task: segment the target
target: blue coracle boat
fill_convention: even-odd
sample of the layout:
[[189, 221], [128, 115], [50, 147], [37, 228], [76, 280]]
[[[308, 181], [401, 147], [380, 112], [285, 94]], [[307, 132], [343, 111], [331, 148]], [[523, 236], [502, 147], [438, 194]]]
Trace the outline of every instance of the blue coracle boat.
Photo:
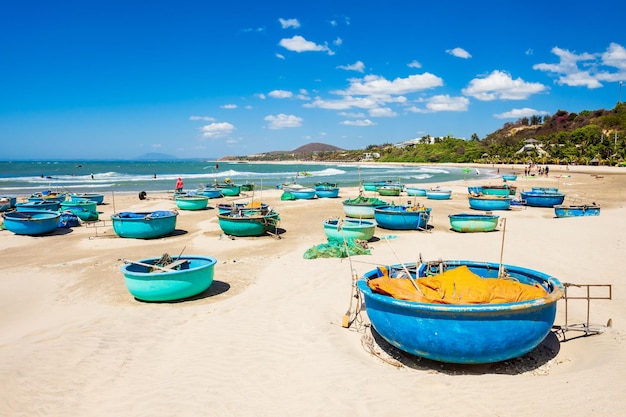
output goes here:
[[242, 237], [260, 236], [265, 234], [270, 231], [276, 232], [277, 227], [280, 219], [279, 214], [273, 210], [269, 209], [252, 209], [248, 210], [242, 210], [234, 212], [222, 213], [218, 213], [218, 223], [223, 232], [227, 235]]
[[192, 211], [197, 210], [202, 210], [207, 208], [209, 196], [200, 195], [196, 194], [197, 195], [183, 195], [175, 196], [175, 202], [178, 208], [182, 210], [188, 210]]
[[600, 206], [594, 204], [592, 205], [558, 205], [554, 206], [555, 214], [556, 218], [572, 217], [595, 216], [600, 216]]
[[505, 174], [501, 176], [504, 181], [515, 181], [517, 179], [517, 175], [511, 174]]
[[316, 196], [320, 198], [337, 198], [339, 194], [339, 187], [334, 183], [325, 182], [323, 183], [316, 183], [314, 187]]
[[427, 199], [440, 200], [447, 200], [451, 198], [452, 191], [450, 190], [431, 189], [426, 191], [426, 195]]
[[522, 200], [526, 201], [526, 206], [537, 207], [553, 207], [556, 205], [560, 205], [564, 202], [565, 194], [557, 192], [537, 191], [521, 191], [521, 196]]
[[374, 235], [376, 227], [376, 223], [372, 220], [358, 219], [330, 219], [323, 222], [324, 232], [328, 239], [340, 241], [347, 239], [370, 240]]
[[17, 211], [55, 211], [59, 210], [60, 206], [60, 202], [52, 200], [53, 201], [30, 201], [21, 203], [17, 203], [15, 207]]
[[70, 199], [70, 201], [95, 201], [97, 205], [101, 205], [104, 204], [104, 196], [103, 194], [95, 193], [73, 193], [69, 195]]
[[41, 235], [49, 233], [57, 229], [61, 213], [54, 211], [50, 211], [38, 210], [36, 211], [13, 211], [1, 213], [4, 219], [3, 224], [6, 229], [18, 235]]
[[512, 199], [510, 196], [499, 196], [491, 195], [478, 196], [468, 195], [469, 206], [471, 209], [480, 210], [490, 211], [495, 210], [509, 210], [511, 205]]
[[68, 211], [77, 215], [81, 220], [88, 221], [93, 221], [98, 220], [99, 216], [97, 209], [97, 202], [90, 200], [71, 200], [60, 203], [60, 207], [62, 211]]
[[452, 229], [458, 232], [490, 232], [496, 229], [499, 219], [499, 215], [482, 214], [460, 213], [458, 214], [450, 214], [449, 217], [450, 224]]
[[197, 194], [199, 194], [207, 197], [211, 199], [216, 198], [220, 198], [224, 196], [222, 193], [220, 188], [214, 187], [204, 187], [206, 188], [201, 188], [197, 190]]
[[167, 301], [184, 299], [201, 293], [208, 289], [213, 282], [214, 274], [214, 267], [217, 262], [215, 258], [202, 256], [180, 256], [172, 265], [176, 264], [176, 268], [168, 268], [172, 271], [152, 268], [162, 258], [151, 258], [142, 260], [135, 263], [131, 262], [125, 265], [121, 269], [124, 276], [127, 289], [136, 299], [147, 301]]
[[0, 196], [0, 212], [7, 211], [16, 206], [16, 197], [12, 196]]
[[431, 208], [408, 206], [399, 205], [397, 206], [385, 206], [374, 208], [374, 217], [379, 227], [395, 230], [411, 230], [426, 229], [430, 216]]
[[[500, 304], [436, 304], [406, 301], [375, 293], [368, 287], [367, 280], [377, 277], [377, 269], [367, 273], [356, 283], [364, 296], [367, 313], [374, 329], [390, 344], [407, 353], [437, 361], [452, 363], [471, 364], [498, 362], [518, 357], [531, 351], [539, 345], [549, 333], [554, 323], [557, 302], [563, 295], [563, 285], [555, 278], [544, 273], [516, 266], [502, 265], [509, 277], [530, 285], [539, 284], [547, 291], [547, 296], [538, 299]], [[465, 265], [473, 272], [483, 278], [498, 278], [500, 264], [460, 260], [452, 260], [441, 263], [443, 271]], [[441, 265], [419, 264], [416, 275], [420, 277], [436, 273]], [[405, 269], [398, 265], [386, 267], [391, 271]], [[415, 271], [415, 264], [406, 264], [407, 269]]]
[[423, 188], [410, 186], [405, 186], [405, 190], [408, 196], [426, 196], [427, 189]]
[[344, 213], [347, 217], [365, 219], [374, 218], [374, 208], [388, 205], [389, 203], [374, 197], [375, 198], [370, 198], [360, 195], [353, 199], [347, 199], [343, 201], [343, 207]]
[[114, 231], [118, 236], [126, 238], [134, 238], [147, 239], [165, 236], [170, 234], [175, 230], [178, 213], [171, 211], [155, 211], [153, 212], [120, 212], [111, 216]]

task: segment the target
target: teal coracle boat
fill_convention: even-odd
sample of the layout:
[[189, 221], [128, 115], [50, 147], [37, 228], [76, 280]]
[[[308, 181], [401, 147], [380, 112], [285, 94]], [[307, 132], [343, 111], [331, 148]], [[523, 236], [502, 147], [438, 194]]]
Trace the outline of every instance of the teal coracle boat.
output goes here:
[[35, 210], [37, 211], [12, 211], [1, 213], [4, 219], [3, 224], [6, 229], [18, 235], [31, 235], [33, 236], [47, 234], [57, 229], [61, 214], [56, 211]]
[[216, 198], [220, 198], [224, 197], [220, 189], [216, 187], [204, 187], [206, 188], [201, 188], [196, 191], [197, 194], [205, 196], [211, 199]]
[[182, 256], [172, 263], [159, 268], [154, 266], [160, 263], [161, 258], [150, 258], [135, 262], [130, 261], [121, 268], [128, 291], [138, 300], [154, 302], [180, 300], [197, 295], [207, 290], [213, 282], [214, 276], [214, 267], [217, 261], [214, 257], [192, 256]]
[[280, 219], [278, 213], [270, 209], [255, 209], [251, 210], [243, 210], [235, 212], [222, 213], [218, 213], [218, 223], [223, 232], [227, 235], [241, 237], [246, 237], [261, 236], [269, 232], [275, 233]]
[[331, 183], [325, 182], [323, 183], [316, 183], [314, 187], [317, 197], [322, 198], [334, 198], [338, 197], [339, 193], [339, 188], [336, 183]]
[[316, 191], [314, 188], [305, 187], [295, 190], [288, 191], [296, 200], [301, 199], [306, 199], [306, 200], [315, 198], [316, 196]]
[[516, 266], [464, 260], [450, 260], [417, 265], [411, 264], [386, 266], [391, 278], [400, 277], [407, 269], [413, 278], [435, 275], [464, 265], [481, 278], [499, 278], [500, 266], [504, 272], [503, 278], [516, 280], [525, 284], [541, 286], [547, 293], [542, 298], [498, 304], [443, 304], [402, 300], [374, 292], [368, 285], [368, 281], [379, 276], [380, 269], [370, 271], [357, 281], [357, 285], [364, 297], [367, 314], [373, 327], [379, 335], [396, 348], [413, 355], [447, 363], [476, 364], [497, 362], [519, 357], [535, 349], [550, 332], [555, 320], [557, 301], [564, 296], [563, 286], [557, 279], [541, 272]]
[[389, 203], [374, 197], [370, 198], [360, 195], [353, 199], [347, 199], [343, 201], [343, 207], [344, 213], [347, 217], [368, 219], [369, 218], [374, 218], [374, 209], [377, 207], [389, 205]]
[[380, 196], [400, 196], [402, 189], [400, 186], [384, 185], [386, 186], [381, 186], [376, 188], [376, 190]]
[[463, 233], [472, 232], [487, 232], [494, 231], [498, 225], [499, 217], [498, 215], [483, 214], [459, 213], [461, 214], [450, 214], [449, 217], [451, 228], [455, 231]]
[[114, 232], [119, 236], [125, 238], [131, 238], [148, 239], [162, 237], [170, 234], [175, 230], [178, 213], [173, 211], [155, 211], [153, 212], [121, 212], [111, 216]]
[[525, 201], [527, 206], [536, 207], [553, 207], [556, 205], [562, 205], [565, 198], [565, 194], [557, 192], [537, 191], [526, 192], [525, 190], [520, 193], [523, 201]]
[[501, 176], [504, 181], [515, 181], [517, 179], [517, 175], [511, 174], [505, 174]]
[[59, 210], [60, 206], [60, 202], [52, 200], [53, 201], [30, 201], [22, 203], [17, 203], [15, 207], [16, 211], [20, 212], [27, 211], [55, 211]]
[[222, 184], [218, 183], [217, 185], [216, 183], [216, 188], [218, 188], [223, 196], [237, 196], [240, 194], [241, 190], [241, 186], [230, 183], [226, 183]]
[[494, 195], [501, 196], [516, 195], [517, 186], [510, 186], [505, 184], [503, 185], [482, 185], [481, 190], [482, 194], [487, 195]]
[[376, 223], [372, 220], [358, 219], [330, 219], [323, 222], [324, 232], [328, 239], [343, 241], [345, 239], [370, 240], [374, 235], [376, 227]]
[[51, 202], [57, 202], [59, 203], [65, 201], [67, 197], [67, 193], [55, 193], [48, 190], [42, 192], [31, 195], [28, 199], [28, 201], [33, 202], [38, 202], [42, 201]]
[[508, 196], [484, 195], [480, 196], [468, 195], [469, 206], [471, 209], [488, 211], [497, 210], [509, 210], [511, 206], [512, 197]]
[[71, 200], [60, 203], [60, 209], [64, 211], [68, 211], [72, 213], [77, 215], [81, 220], [86, 221], [93, 221], [98, 220], [99, 216], [97, 209], [97, 205], [96, 201], [88, 200], [76, 200], [74, 201]]
[[415, 230], [426, 229], [430, 218], [431, 208], [397, 205], [399, 206], [388, 206], [376, 207], [374, 217], [378, 226], [382, 228], [396, 230]]
[[599, 216], [601, 208], [597, 205], [594, 204], [590, 205], [554, 205], [555, 215], [557, 218], [574, 217]]
[[207, 208], [208, 202], [209, 197], [202, 195], [182, 195], [180, 196], [175, 196], [175, 202], [178, 208], [182, 210], [191, 210], [189, 211], [198, 210], [202, 210]]
[[96, 205], [100, 205], [104, 204], [104, 196], [103, 194], [93, 193], [73, 193], [69, 195], [70, 199], [70, 201], [74, 202], [75, 201], [94, 201], [98, 204]]
[[426, 195], [427, 199], [440, 200], [447, 200], [451, 198], [452, 192], [451, 190], [432, 189], [426, 191]]
[[427, 190], [425, 188], [421, 188], [417, 187], [407, 186], [405, 190], [408, 196], [426, 196], [426, 194]]

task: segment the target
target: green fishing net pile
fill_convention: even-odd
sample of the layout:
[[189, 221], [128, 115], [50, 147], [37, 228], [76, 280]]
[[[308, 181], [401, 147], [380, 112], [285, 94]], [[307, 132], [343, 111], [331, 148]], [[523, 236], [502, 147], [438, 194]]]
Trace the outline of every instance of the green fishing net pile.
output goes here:
[[355, 239], [346, 239], [345, 244], [343, 240], [328, 239], [327, 243], [319, 244], [308, 249], [303, 255], [304, 259], [329, 258], [344, 258], [349, 256], [362, 255], [370, 255], [370, 250], [366, 241]]

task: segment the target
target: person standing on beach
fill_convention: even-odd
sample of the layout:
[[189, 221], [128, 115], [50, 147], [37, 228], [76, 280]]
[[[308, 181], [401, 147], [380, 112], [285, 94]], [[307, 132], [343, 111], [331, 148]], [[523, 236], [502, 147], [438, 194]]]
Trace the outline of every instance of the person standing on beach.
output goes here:
[[182, 192], [183, 190], [184, 185], [182, 179], [179, 177], [177, 180], [175, 188], [176, 193], [177, 192]]

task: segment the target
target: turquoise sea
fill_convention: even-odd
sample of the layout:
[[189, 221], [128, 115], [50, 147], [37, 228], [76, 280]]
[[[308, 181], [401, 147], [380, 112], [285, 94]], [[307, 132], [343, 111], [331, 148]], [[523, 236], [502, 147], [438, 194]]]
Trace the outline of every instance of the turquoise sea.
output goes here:
[[0, 195], [23, 195], [44, 190], [76, 192], [137, 192], [141, 191], [152, 192], [173, 191], [178, 176], [183, 179], [186, 191], [229, 178], [237, 184], [254, 183], [256, 188], [268, 189], [295, 180], [302, 185], [312, 185], [317, 182], [335, 182], [342, 186], [358, 186], [360, 182], [380, 180], [398, 180], [406, 184], [439, 183], [467, 178], [490, 178], [496, 176], [495, 170], [487, 168], [480, 170], [448, 166], [379, 164], [359, 164], [255, 163], [177, 160], [173, 161], [0, 161]]

